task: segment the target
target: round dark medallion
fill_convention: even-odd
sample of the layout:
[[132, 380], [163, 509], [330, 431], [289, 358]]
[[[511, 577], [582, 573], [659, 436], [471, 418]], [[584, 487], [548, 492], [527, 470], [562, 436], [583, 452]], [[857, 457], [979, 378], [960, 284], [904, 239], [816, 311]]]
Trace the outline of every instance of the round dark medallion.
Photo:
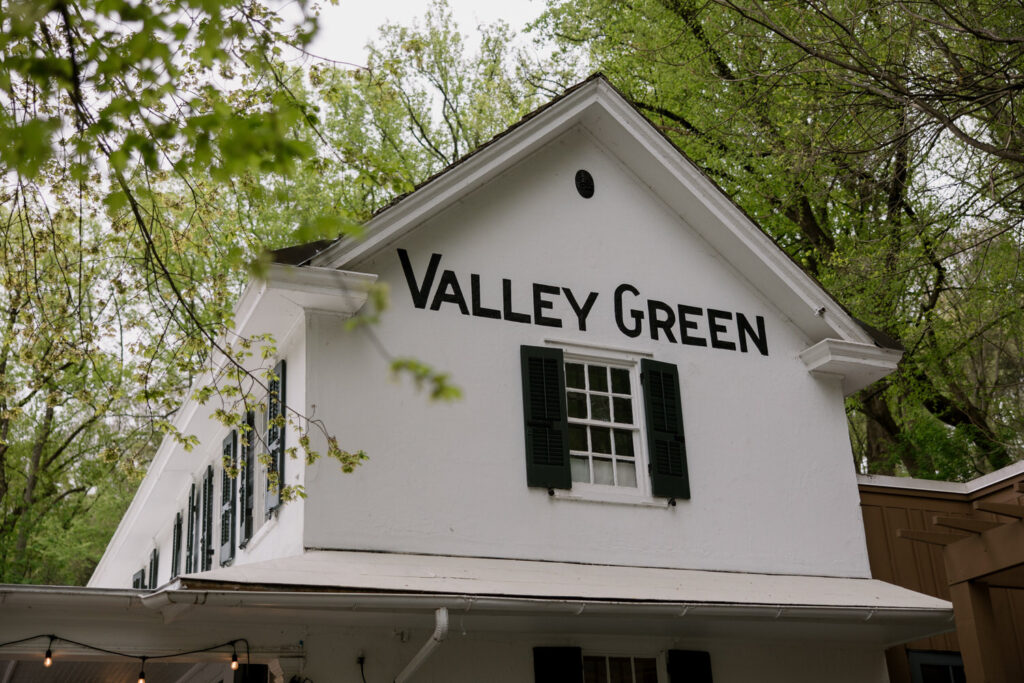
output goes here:
[[594, 194], [595, 188], [593, 176], [588, 171], [581, 169], [576, 172], [575, 177], [575, 186], [580, 195], [584, 198], [591, 198]]

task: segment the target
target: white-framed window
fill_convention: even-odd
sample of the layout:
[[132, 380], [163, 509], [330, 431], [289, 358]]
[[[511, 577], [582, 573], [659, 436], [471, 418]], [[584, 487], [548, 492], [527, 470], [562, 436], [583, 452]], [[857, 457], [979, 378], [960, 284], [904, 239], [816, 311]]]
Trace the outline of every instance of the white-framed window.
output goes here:
[[521, 346], [527, 481], [528, 486], [547, 489], [552, 497], [662, 506], [662, 498], [671, 508], [678, 499], [690, 499], [678, 370], [674, 364], [652, 359], [651, 354], [619, 349], [545, 340], [546, 346]]
[[646, 462], [642, 444], [638, 365], [636, 361], [618, 360], [576, 353], [566, 350], [564, 360], [569, 449], [573, 490], [579, 492], [602, 493], [614, 489], [620, 494], [648, 495], [649, 489]]
[[658, 672], [657, 659], [652, 657], [614, 656], [591, 655], [583, 654], [583, 683], [658, 683]]

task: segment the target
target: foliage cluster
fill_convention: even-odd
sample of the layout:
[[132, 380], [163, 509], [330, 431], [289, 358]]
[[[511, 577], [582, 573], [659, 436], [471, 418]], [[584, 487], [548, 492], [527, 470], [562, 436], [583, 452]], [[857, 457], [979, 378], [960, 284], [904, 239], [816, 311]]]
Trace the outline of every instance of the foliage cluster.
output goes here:
[[1024, 9], [1020, 4], [973, 0], [816, 0], [796, 3], [753, 0], [551, 0], [537, 28], [558, 42], [567, 55], [586, 54], [586, 68], [600, 69], [767, 231], [859, 317], [903, 342], [907, 350], [900, 373], [861, 392], [848, 402], [857, 464], [865, 471], [963, 480], [1024, 457], [1024, 365], [1024, 280], [1021, 276], [1024, 156], [1021, 88], [1024, 76]]

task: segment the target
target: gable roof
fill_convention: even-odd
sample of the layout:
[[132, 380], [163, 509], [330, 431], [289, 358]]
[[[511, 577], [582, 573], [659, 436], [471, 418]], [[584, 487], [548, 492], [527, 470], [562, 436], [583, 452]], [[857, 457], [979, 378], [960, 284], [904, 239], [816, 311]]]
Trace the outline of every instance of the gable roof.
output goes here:
[[357, 239], [343, 237], [328, 243], [315, 243], [277, 252], [275, 257], [294, 264], [333, 269], [351, 269], [396, 242], [433, 217], [570, 130], [584, 128], [699, 235], [787, 317], [807, 338], [810, 346], [801, 356], [811, 373], [844, 377], [844, 393], [851, 393], [894, 371], [904, 348], [890, 336], [858, 320], [791, 257], [712, 180], [640, 112], [602, 75], [597, 73], [536, 110], [471, 153], [377, 211], [365, 225], [364, 237]]

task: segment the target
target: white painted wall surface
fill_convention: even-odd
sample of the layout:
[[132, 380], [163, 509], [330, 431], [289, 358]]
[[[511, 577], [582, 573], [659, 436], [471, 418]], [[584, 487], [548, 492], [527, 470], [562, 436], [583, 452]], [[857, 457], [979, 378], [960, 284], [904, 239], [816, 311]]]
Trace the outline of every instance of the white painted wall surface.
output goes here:
[[[139, 491], [90, 581], [89, 586], [120, 588], [131, 587], [132, 576], [140, 569], [145, 568], [148, 583], [150, 551], [155, 547], [159, 550], [158, 586], [171, 580], [173, 526], [176, 512], [183, 512], [180, 573], [185, 573], [189, 491], [193, 481], [199, 486], [208, 465], [213, 465], [215, 498], [213, 528], [216, 549], [213, 566], [219, 568], [220, 506], [222, 466], [221, 449], [229, 430], [212, 417], [212, 411], [221, 404], [214, 398], [205, 406], [196, 407], [193, 402], [188, 402], [182, 411], [188, 411], [179, 427], [184, 434], [195, 434], [201, 443], [190, 452], [170, 439], [165, 439]], [[284, 506], [271, 518], [263, 522], [246, 549], [236, 549], [234, 564], [302, 553], [303, 502], [301, 498]], [[278, 357], [287, 360], [287, 399], [301, 407], [306, 389], [305, 324], [301, 315], [289, 329], [261, 330], [273, 333], [278, 341]], [[285, 478], [287, 485], [302, 485], [305, 478], [304, 462], [300, 459], [287, 461]], [[290, 425], [285, 445], [297, 445], [298, 432]], [[262, 498], [257, 497], [256, 525], [263, 516]], [[273, 366], [273, 361], [254, 361], [252, 367]], [[259, 392], [259, 400], [263, 400], [265, 392]]]
[[[372, 333], [393, 357], [412, 356], [452, 373], [465, 398], [453, 404], [435, 404], [403, 382], [388, 381], [388, 361], [364, 333], [346, 333], [337, 317], [309, 317], [309, 407], [339, 435], [343, 449], [365, 449], [371, 460], [349, 476], [325, 460], [308, 468], [305, 546], [778, 573], [869, 577], [855, 478], [839, 382], [810, 376], [797, 355], [817, 339], [808, 339], [721, 257], [588, 135], [577, 131], [562, 138], [355, 269], [375, 273], [391, 287], [392, 307]], [[679, 367], [692, 499], [667, 508], [561, 500], [526, 485], [519, 345], [544, 345], [546, 339], [610, 346], [648, 354]], [[689, 346], [622, 335], [614, 323], [612, 293], [621, 282], [633, 284], [644, 298], [765, 316], [770, 356]], [[443, 254], [439, 270], [455, 270], [468, 301], [471, 272], [481, 276], [484, 306], [501, 307], [501, 278], [512, 279], [515, 311], [531, 311], [532, 282], [569, 287], [582, 298], [590, 291], [600, 292], [583, 333], [563, 296], [547, 314], [565, 321], [562, 329], [465, 316], [451, 303], [434, 312], [414, 307], [394, 247], [407, 249], [420, 279], [432, 252]], [[594, 174], [597, 194], [587, 201], [577, 194], [572, 178], [581, 167]]]

